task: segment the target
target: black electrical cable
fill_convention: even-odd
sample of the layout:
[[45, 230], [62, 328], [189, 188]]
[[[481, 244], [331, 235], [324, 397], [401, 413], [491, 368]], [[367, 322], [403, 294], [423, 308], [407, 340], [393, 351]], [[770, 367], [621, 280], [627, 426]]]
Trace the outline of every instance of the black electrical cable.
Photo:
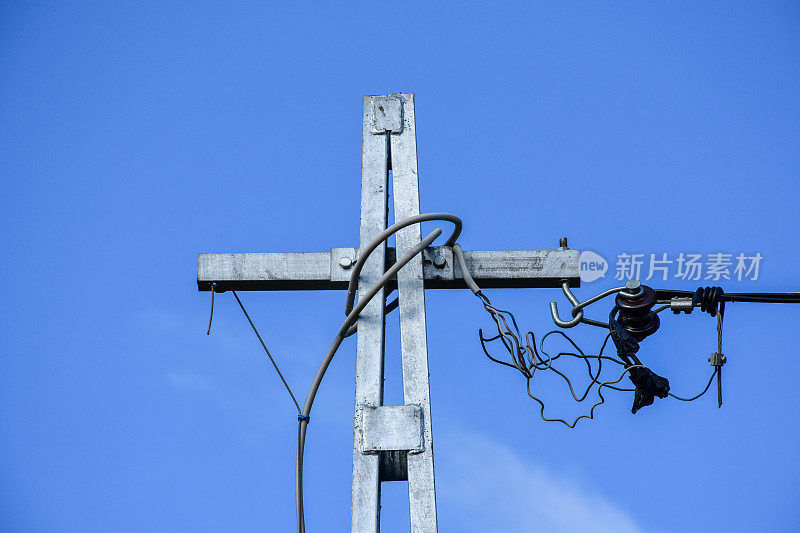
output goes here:
[[676, 297], [681, 298], [692, 298], [692, 305], [701, 307], [701, 311], [709, 313], [712, 317], [717, 315], [720, 304], [727, 302], [772, 303], [800, 303], [800, 292], [759, 293], [725, 293], [721, 287], [700, 287], [695, 291], [672, 290], [666, 289], [656, 289], [656, 294], [659, 301], [666, 301]]
[[[480, 300], [492, 318], [497, 329], [497, 336], [485, 337], [481, 328], [477, 331], [484, 354], [493, 362], [518, 370], [525, 378], [528, 395], [540, 405], [540, 416], [544, 421], [559, 422], [572, 429], [582, 419], [593, 419], [595, 409], [606, 401], [602, 393], [602, 387], [625, 392], [634, 392], [635, 389], [614, 386], [628, 373], [637, 369], [648, 370], [634, 354], [628, 354], [624, 359], [603, 355], [612, 333], [607, 333], [597, 354], [586, 354], [573, 339], [561, 330], [548, 331], [541, 339], [537, 348], [533, 332], [526, 332], [525, 343], [521, 342], [521, 334], [514, 316], [511, 312], [494, 307], [477, 286], [473, 291]], [[595, 386], [599, 400], [594, 403], [587, 413], [579, 416], [570, 422], [562, 418], [552, 418], [545, 415], [545, 402], [532, 392], [531, 382], [537, 370], [550, 370], [565, 382], [572, 397], [577, 402], [583, 402]], [[563, 372], [557, 368], [555, 362], [565, 356], [582, 359], [586, 362], [589, 382], [582, 394], [577, 394], [570, 378]], [[570, 344], [575, 351], [563, 351], [551, 356], [545, 348], [545, 343], [550, 336], [557, 333]], [[601, 382], [602, 364], [604, 360], [623, 367], [623, 373], [617, 378]], [[697, 395], [687, 398], [669, 392], [669, 396], [681, 401], [693, 401], [704, 395], [708, 390], [713, 379], [720, 374], [719, 368], [715, 368], [705, 387]], [[511, 358], [507, 360], [493, 356], [487, 348], [487, 343], [499, 340]], [[721, 350], [721, 324], [718, 324], [718, 350]], [[611, 321], [618, 309], [614, 307], [610, 316]], [[712, 302], [714, 293], [709, 293], [708, 302]], [[724, 302], [720, 307], [719, 321], [724, 307]], [[591, 362], [597, 360], [596, 372]]]
[[[668, 381], [654, 374], [654, 379], [661, 380], [666, 384], [665, 390], [660, 392], [681, 401], [693, 401], [704, 395], [708, 390], [715, 377], [717, 381], [717, 400], [720, 408], [722, 404], [722, 367], [726, 361], [722, 349], [722, 326], [726, 302], [779, 303], [800, 303], [800, 292], [758, 293], [725, 293], [721, 287], [701, 287], [692, 292], [688, 291], [659, 289], [655, 291], [658, 303], [666, 304], [651, 312], [655, 314], [669, 308], [685, 310], [682, 305], [676, 306], [673, 298], [689, 299], [692, 307], [698, 307], [704, 312], [717, 319], [717, 350], [709, 359], [714, 369], [705, 386], [700, 393], [690, 397], [682, 397], [668, 391]], [[617, 354], [622, 358], [625, 365], [633, 367], [641, 367], [647, 370], [636, 357], [635, 350]], [[619, 387], [607, 383], [602, 386], [619, 391], [631, 392], [637, 389]], [[614, 317], [619, 308], [615, 307], [611, 312], [608, 326], [614, 324]], [[512, 366], [491, 356], [483, 345], [484, 351], [493, 361]], [[571, 302], [577, 306], [572, 310], [573, 315], [586, 304], [579, 307], [576, 301]], [[585, 303], [598, 300], [606, 294], [602, 293]], [[592, 380], [590, 387], [595, 383], [596, 379], [590, 371], [589, 375]], [[507, 348], [514, 342], [503, 341]], [[499, 338], [484, 339], [481, 333], [481, 342]], [[573, 398], [578, 399], [573, 392]]]
[[[722, 300], [730, 302], [761, 302], [768, 303], [778, 301], [789, 303], [796, 303], [800, 302], [800, 292], [752, 292], [750, 293], [724, 293]], [[690, 291], [666, 289], [654, 289], [659, 299], [659, 300], [666, 299], [673, 297], [693, 297], [696, 291]]]

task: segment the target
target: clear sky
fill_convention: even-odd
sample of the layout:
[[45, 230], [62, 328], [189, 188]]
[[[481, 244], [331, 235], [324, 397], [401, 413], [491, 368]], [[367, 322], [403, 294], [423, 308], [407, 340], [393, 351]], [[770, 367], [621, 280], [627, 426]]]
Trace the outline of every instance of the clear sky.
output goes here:
[[[581, 299], [613, 286], [618, 254], [736, 254], [762, 255], [758, 279], [721, 280], [726, 291], [797, 290], [800, 152], [800, 11], [792, 2], [547, 3], [475, 2], [423, 7], [418, 2], [350, 3], [346, 8], [311, 4], [226, 2], [5, 2], [0, 9], [0, 250], [0, 348], [0, 530], [11, 532], [156, 531], [291, 531], [294, 527], [293, 476], [296, 418], [292, 405], [230, 294], [218, 297], [214, 332], [205, 336], [210, 296], [195, 289], [197, 251], [321, 251], [358, 244], [362, 95], [415, 91], [422, 211], [450, 211], [464, 218], [464, 249], [548, 249], [566, 234], [572, 247], [596, 251], [610, 264], [606, 277], [576, 290]], [[491, 322], [472, 296], [465, 290], [428, 292], [428, 329], [440, 531], [445, 532], [659, 532], [800, 530], [798, 306], [730, 304], [725, 320], [725, 406], [718, 410], [712, 393], [691, 405], [664, 399], [632, 416], [630, 394], [617, 393], [574, 430], [541, 421], [519, 375], [485, 360], [475, 332]], [[310, 531], [347, 531], [349, 523], [355, 341], [345, 341], [317, 398], [306, 454], [306, 513]], [[242, 297], [297, 394], [303, 396], [343, 316], [344, 293], [242, 293]], [[643, 343], [641, 356], [681, 394], [697, 392], [711, 371], [706, 359], [715, 348], [714, 320], [697, 312], [688, 317], [665, 315], [660, 332]], [[541, 334], [551, 329], [547, 301], [564, 298], [555, 290], [487, 290], [492, 302], [515, 311], [524, 328]], [[406, 484], [384, 484], [383, 532], [408, 532]], [[401, 403], [397, 323], [392, 319], [387, 334], [387, 403]], [[574, 416], [587, 408], [553, 388], [549, 413]], [[673, 270], [655, 286], [690, 290], [712, 281], [680, 280]], [[602, 341], [602, 331], [586, 327], [576, 337], [589, 352]], [[609, 307], [604, 302], [587, 314], [602, 319]]]

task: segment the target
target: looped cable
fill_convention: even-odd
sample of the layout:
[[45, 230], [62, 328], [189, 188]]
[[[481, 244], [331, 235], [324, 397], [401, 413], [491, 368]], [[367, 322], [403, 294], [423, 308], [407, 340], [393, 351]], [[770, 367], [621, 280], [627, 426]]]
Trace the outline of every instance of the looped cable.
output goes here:
[[699, 287], [695, 292], [692, 301], [692, 306], [699, 306], [702, 312], [706, 312], [712, 317], [716, 317], [720, 309], [720, 304], [724, 304], [723, 298], [724, 290], [720, 287]]
[[[444, 245], [453, 247], [462, 230], [462, 223], [460, 219], [454, 215], [447, 213], [428, 213], [410, 217], [394, 224], [382, 232], [359, 252], [359, 256], [358, 260], [352, 269], [348, 286], [348, 291], [345, 308], [345, 314], [350, 315], [355, 305], [355, 295], [361, 271], [369, 255], [381, 244], [387, 239], [405, 227], [422, 222], [431, 221], [447, 221], [453, 223], [454, 227], [453, 231]], [[407, 254], [413, 256], [422, 251], [415, 249], [413, 254]], [[381, 285], [379, 282], [376, 287]]]

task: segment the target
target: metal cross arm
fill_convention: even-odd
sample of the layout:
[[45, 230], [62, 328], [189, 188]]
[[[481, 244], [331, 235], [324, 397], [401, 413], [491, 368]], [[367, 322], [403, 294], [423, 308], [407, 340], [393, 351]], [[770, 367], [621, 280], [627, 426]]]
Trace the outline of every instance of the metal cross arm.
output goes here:
[[[466, 288], [465, 273], [454, 255], [455, 235], [442, 246], [421, 249], [432, 240], [421, 238], [419, 221], [444, 213], [420, 215], [414, 100], [414, 94], [363, 97], [360, 246], [313, 253], [199, 253], [197, 283], [200, 291], [249, 290], [347, 290], [352, 278], [363, 301], [352, 311], [357, 320], [351, 533], [376, 533], [380, 532], [381, 483], [407, 479], [411, 533], [437, 533], [437, 522], [425, 309], [425, 289]], [[580, 252], [562, 247], [556, 250], [488, 251], [464, 251], [464, 268], [481, 288], [560, 288], [565, 281], [572, 287], [579, 286]], [[384, 406], [384, 376], [386, 295], [396, 288], [398, 295], [404, 405]], [[299, 423], [297, 477], [298, 531], [305, 532], [302, 499], [302, 452], [311, 404], [324, 371], [345, 336], [341, 331], [317, 374]], [[396, 227], [388, 221], [389, 188], [392, 186]], [[396, 249], [386, 246], [385, 233], [395, 232]], [[348, 291], [348, 305], [352, 304], [354, 289]], [[360, 249], [365, 256], [358, 262]]]
[[[216, 283], [218, 290], [244, 290], [263, 291], [286, 290], [347, 290], [351, 269], [358, 257], [358, 248], [335, 248], [328, 252], [291, 253], [199, 253], [197, 282], [199, 291], [210, 291], [212, 283]], [[568, 280], [571, 287], [579, 287], [579, 250], [522, 250], [518, 251], [464, 251], [467, 266], [476, 282], [484, 288], [558, 288], [563, 280]], [[452, 246], [427, 248], [423, 253], [423, 265], [424, 285], [425, 289], [466, 288], [460, 266], [453, 259]], [[396, 250], [390, 246], [387, 253], [387, 269], [395, 262]]]

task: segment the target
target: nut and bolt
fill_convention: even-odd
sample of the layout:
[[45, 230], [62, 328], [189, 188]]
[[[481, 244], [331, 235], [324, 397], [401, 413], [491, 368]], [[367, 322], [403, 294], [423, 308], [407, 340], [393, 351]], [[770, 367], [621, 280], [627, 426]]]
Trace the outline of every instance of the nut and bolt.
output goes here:
[[446, 264], [446, 260], [441, 253], [437, 253], [433, 259], [433, 263], [436, 268], [440, 269], [444, 268]]
[[641, 286], [641, 282], [637, 279], [632, 279], [628, 281], [627, 281], [625, 285], [626, 289], [631, 292], [634, 292], [638, 290]]
[[354, 260], [348, 257], [342, 257], [339, 261], [340, 266], [344, 269], [346, 270], [350, 269], [353, 265], [354, 264]]
[[619, 293], [623, 298], [630, 299], [637, 299], [643, 295], [643, 288], [640, 281], [636, 279], [632, 279], [626, 282], [624, 290]]

